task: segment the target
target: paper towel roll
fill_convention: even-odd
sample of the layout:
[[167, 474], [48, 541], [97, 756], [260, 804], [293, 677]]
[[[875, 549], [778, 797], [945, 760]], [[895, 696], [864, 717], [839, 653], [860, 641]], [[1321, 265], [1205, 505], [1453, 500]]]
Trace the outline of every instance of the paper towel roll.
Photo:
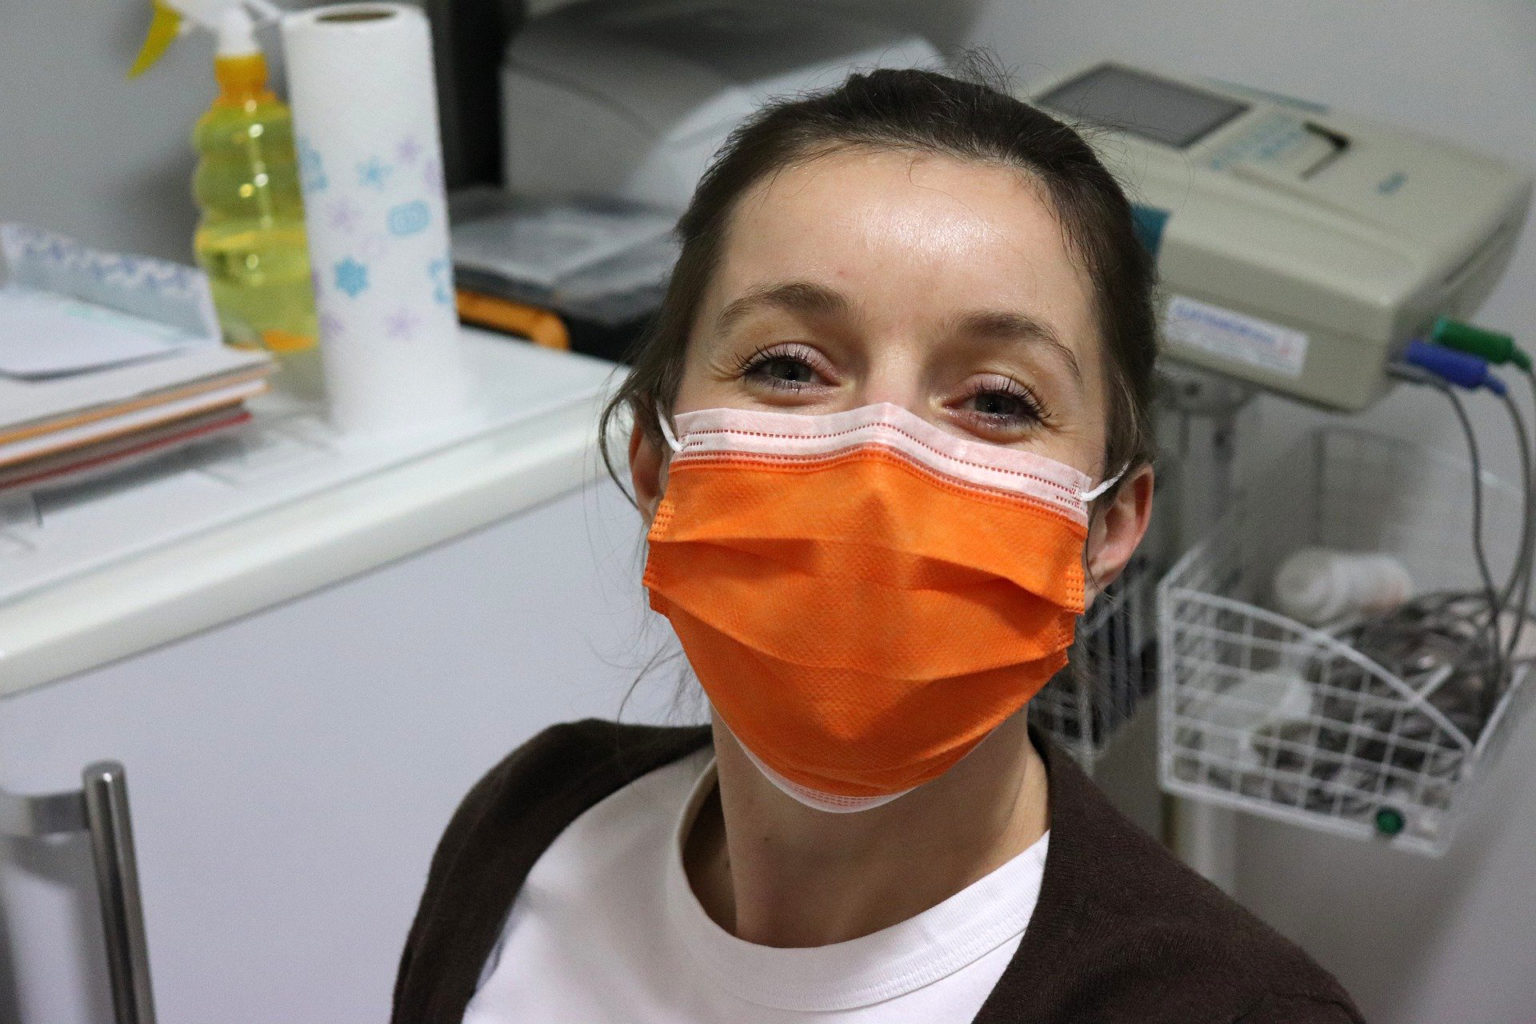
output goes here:
[[375, 433], [420, 427], [463, 410], [467, 388], [458, 337], [429, 26], [421, 11], [401, 4], [363, 3], [321, 7], [284, 16], [282, 27], [319, 321], [325, 380], [332, 421], [346, 433]]

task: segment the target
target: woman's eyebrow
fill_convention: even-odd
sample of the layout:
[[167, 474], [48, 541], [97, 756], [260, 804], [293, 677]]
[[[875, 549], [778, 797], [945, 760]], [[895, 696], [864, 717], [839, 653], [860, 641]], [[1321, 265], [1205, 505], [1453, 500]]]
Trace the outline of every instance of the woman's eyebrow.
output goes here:
[[811, 282], [793, 281], [758, 288], [728, 303], [716, 319], [715, 332], [722, 335], [727, 333], [748, 315], [761, 309], [770, 309], [819, 318], [845, 317], [851, 313], [852, 304], [848, 297], [837, 291]]
[[1022, 312], [1002, 310], [982, 310], [969, 312], [961, 316], [956, 323], [956, 332], [963, 336], [980, 340], [1032, 343], [1042, 345], [1057, 356], [1065, 365], [1080, 387], [1084, 381], [1077, 357], [1071, 348], [1063, 342], [1050, 324]]

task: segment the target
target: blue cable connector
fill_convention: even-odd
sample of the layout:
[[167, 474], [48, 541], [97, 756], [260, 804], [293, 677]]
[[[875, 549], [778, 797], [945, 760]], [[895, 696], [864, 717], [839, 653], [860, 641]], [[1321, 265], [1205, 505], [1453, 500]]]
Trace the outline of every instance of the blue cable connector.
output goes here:
[[1402, 357], [1404, 362], [1427, 371], [1452, 384], [1471, 390], [1483, 388], [1501, 396], [1507, 393], [1505, 383], [1491, 372], [1487, 360], [1466, 353], [1417, 340], [1409, 341]]

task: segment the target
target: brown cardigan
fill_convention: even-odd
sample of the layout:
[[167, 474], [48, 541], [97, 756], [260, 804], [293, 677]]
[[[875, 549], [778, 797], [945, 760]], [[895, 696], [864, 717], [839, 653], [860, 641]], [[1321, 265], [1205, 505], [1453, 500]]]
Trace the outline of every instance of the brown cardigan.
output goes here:
[[[1065, 753], [1034, 736], [1048, 770], [1051, 838], [1038, 902], [1020, 945], [976, 1019], [976, 1024], [1158, 1024], [1228, 1024], [1360, 1024], [1361, 1016], [1339, 984], [1301, 951], [1176, 860], [1163, 847], [1120, 815]], [[417, 915], [406, 942], [395, 989], [392, 1024], [459, 1024], [514, 898], [537, 859], [566, 826], [598, 801], [640, 776], [710, 743], [709, 729], [630, 726], [589, 720], [550, 728], [504, 759], [473, 788], [456, 812], [437, 848]]]

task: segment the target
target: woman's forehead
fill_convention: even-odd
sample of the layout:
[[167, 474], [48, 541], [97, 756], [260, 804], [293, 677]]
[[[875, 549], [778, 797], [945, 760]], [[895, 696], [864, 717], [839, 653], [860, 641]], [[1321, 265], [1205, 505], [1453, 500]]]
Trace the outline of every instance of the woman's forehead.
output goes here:
[[930, 311], [936, 302], [1029, 302], [1031, 315], [1056, 317], [1061, 334], [1091, 329], [1091, 288], [1042, 189], [1020, 170], [994, 163], [968, 162], [941, 155], [884, 150], [838, 151], [785, 169], [761, 181], [738, 203], [728, 226], [717, 277], [723, 288], [755, 289], [770, 283], [767, 278], [818, 273], [835, 283], [879, 293], [923, 281]]
[[736, 206], [727, 229], [721, 259], [704, 299], [700, 328], [743, 297], [801, 281], [844, 297], [860, 316], [893, 327], [920, 328], [980, 315], [1012, 316], [1042, 324], [1087, 363], [1099, 363], [1091, 287], [1042, 188], [1023, 171], [1000, 164], [906, 151], [857, 149], [836, 151], [784, 169], [760, 182]]

